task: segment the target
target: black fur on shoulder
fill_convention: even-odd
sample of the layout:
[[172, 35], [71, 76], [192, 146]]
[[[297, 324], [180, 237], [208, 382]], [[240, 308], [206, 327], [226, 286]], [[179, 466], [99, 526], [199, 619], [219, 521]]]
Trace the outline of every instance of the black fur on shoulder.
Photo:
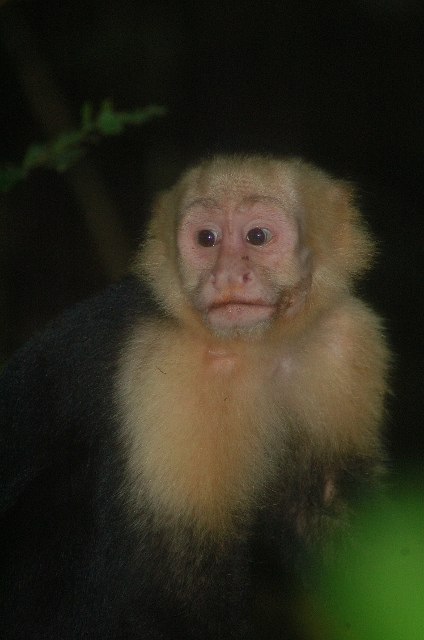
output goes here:
[[112, 389], [119, 350], [128, 330], [139, 317], [160, 317], [161, 311], [144, 285], [136, 277], [130, 277], [109, 288], [106, 292], [80, 304], [63, 315], [16, 353], [0, 377], [0, 487], [0, 636], [2, 640], [94, 638], [102, 639], [163, 638], [149, 618], [147, 610], [137, 615], [135, 627], [132, 609], [140, 594], [132, 585], [134, 541], [130, 526], [123, 517], [121, 500], [122, 472]]

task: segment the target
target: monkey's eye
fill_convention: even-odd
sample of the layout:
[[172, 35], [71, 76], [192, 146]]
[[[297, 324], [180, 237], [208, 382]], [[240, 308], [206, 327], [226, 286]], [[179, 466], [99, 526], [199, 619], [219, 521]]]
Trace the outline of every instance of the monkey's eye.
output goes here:
[[197, 240], [200, 245], [204, 247], [212, 247], [216, 244], [218, 237], [218, 233], [215, 231], [209, 229], [205, 229], [198, 232], [197, 236]]
[[250, 244], [259, 246], [264, 244], [272, 238], [272, 234], [270, 230], [263, 228], [255, 227], [250, 230], [247, 234], [246, 239]]

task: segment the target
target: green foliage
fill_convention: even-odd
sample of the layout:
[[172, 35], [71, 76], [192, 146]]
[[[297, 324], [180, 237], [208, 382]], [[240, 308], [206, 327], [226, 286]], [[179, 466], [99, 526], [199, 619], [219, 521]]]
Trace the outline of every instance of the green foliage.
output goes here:
[[401, 484], [397, 493], [377, 508], [365, 512], [354, 531], [356, 544], [344, 558], [327, 569], [323, 582], [321, 596], [322, 611], [326, 611], [328, 627], [325, 638], [331, 640], [424, 640], [424, 498], [422, 477]]
[[111, 100], [105, 100], [102, 104], [99, 113], [95, 114], [91, 104], [87, 103], [82, 107], [82, 121], [81, 126], [78, 130], [65, 132], [49, 143], [43, 145], [39, 144], [32, 144], [28, 149], [20, 166], [16, 165], [0, 166], [0, 192], [9, 192], [17, 182], [26, 178], [30, 171], [38, 167], [44, 167], [63, 172], [76, 163], [86, 152], [87, 145], [98, 142], [103, 137], [121, 134], [125, 127], [129, 125], [141, 125], [155, 117], [164, 115], [166, 111], [163, 107], [152, 105], [129, 112], [120, 112], [114, 111]]

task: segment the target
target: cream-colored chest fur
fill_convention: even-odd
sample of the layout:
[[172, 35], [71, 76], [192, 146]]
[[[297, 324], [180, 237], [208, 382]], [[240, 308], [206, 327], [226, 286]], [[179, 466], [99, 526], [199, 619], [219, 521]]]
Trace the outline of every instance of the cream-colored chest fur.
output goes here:
[[[162, 522], [176, 518], [198, 523], [204, 529], [224, 531], [230, 528], [235, 514], [246, 514], [260, 497], [262, 488], [273, 479], [277, 465], [287, 474], [300, 458], [306, 466], [311, 455], [324, 461], [351, 454], [369, 456], [378, 451], [381, 416], [384, 397], [387, 351], [381, 339], [379, 321], [362, 303], [354, 300], [318, 317], [307, 331], [261, 338], [219, 341], [207, 335], [196, 337], [187, 330], [160, 323], [136, 327], [123, 353], [117, 385], [132, 494], [146, 493]], [[298, 448], [296, 460], [290, 459], [293, 445]]]
[[161, 328], [145, 326], [139, 328], [128, 343], [123, 356], [118, 382], [118, 397], [124, 419], [124, 437], [128, 447], [129, 471], [134, 492], [142, 487], [162, 520], [182, 517], [213, 530], [228, 527], [233, 515], [249, 510], [273, 469], [278, 436], [278, 417], [274, 415], [276, 403], [271, 401], [273, 387], [269, 364], [264, 357], [252, 367], [243, 351], [197, 341], [184, 332], [165, 326]]

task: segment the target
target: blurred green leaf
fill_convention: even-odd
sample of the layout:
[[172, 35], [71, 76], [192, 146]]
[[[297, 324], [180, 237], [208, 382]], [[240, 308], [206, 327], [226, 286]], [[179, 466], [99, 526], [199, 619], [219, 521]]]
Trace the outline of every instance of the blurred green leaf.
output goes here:
[[26, 172], [33, 168], [41, 165], [44, 163], [46, 156], [46, 146], [34, 143], [28, 148], [22, 163], [22, 169]]
[[6, 192], [10, 191], [17, 182], [25, 178], [26, 174], [23, 168], [13, 166], [11, 167], [5, 167], [1, 168], [0, 173], [0, 192]]
[[332, 631], [327, 633], [328, 640], [424, 640], [424, 494], [421, 481], [417, 481], [412, 488], [410, 483], [404, 484], [393, 498], [385, 500], [376, 508], [364, 511], [352, 533], [355, 544], [333, 564], [325, 569], [321, 596]]
[[118, 113], [113, 111], [112, 105], [109, 100], [105, 100], [102, 105], [96, 122], [100, 132], [106, 135], [115, 135], [122, 132], [124, 125], [124, 121], [123, 114]]
[[88, 102], [84, 104], [81, 113], [81, 129], [64, 132], [48, 144], [31, 144], [24, 157], [21, 166], [12, 165], [0, 166], [0, 192], [6, 192], [12, 189], [17, 182], [25, 178], [32, 169], [43, 166], [61, 172], [66, 170], [77, 162], [86, 152], [87, 145], [96, 143], [104, 136], [117, 135], [121, 133], [126, 125], [140, 125], [155, 117], [163, 116], [167, 111], [162, 107], [152, 105], [129, 112], [115, 112], [111, 100], [104, 100], [96, 118], [92, 105]]

